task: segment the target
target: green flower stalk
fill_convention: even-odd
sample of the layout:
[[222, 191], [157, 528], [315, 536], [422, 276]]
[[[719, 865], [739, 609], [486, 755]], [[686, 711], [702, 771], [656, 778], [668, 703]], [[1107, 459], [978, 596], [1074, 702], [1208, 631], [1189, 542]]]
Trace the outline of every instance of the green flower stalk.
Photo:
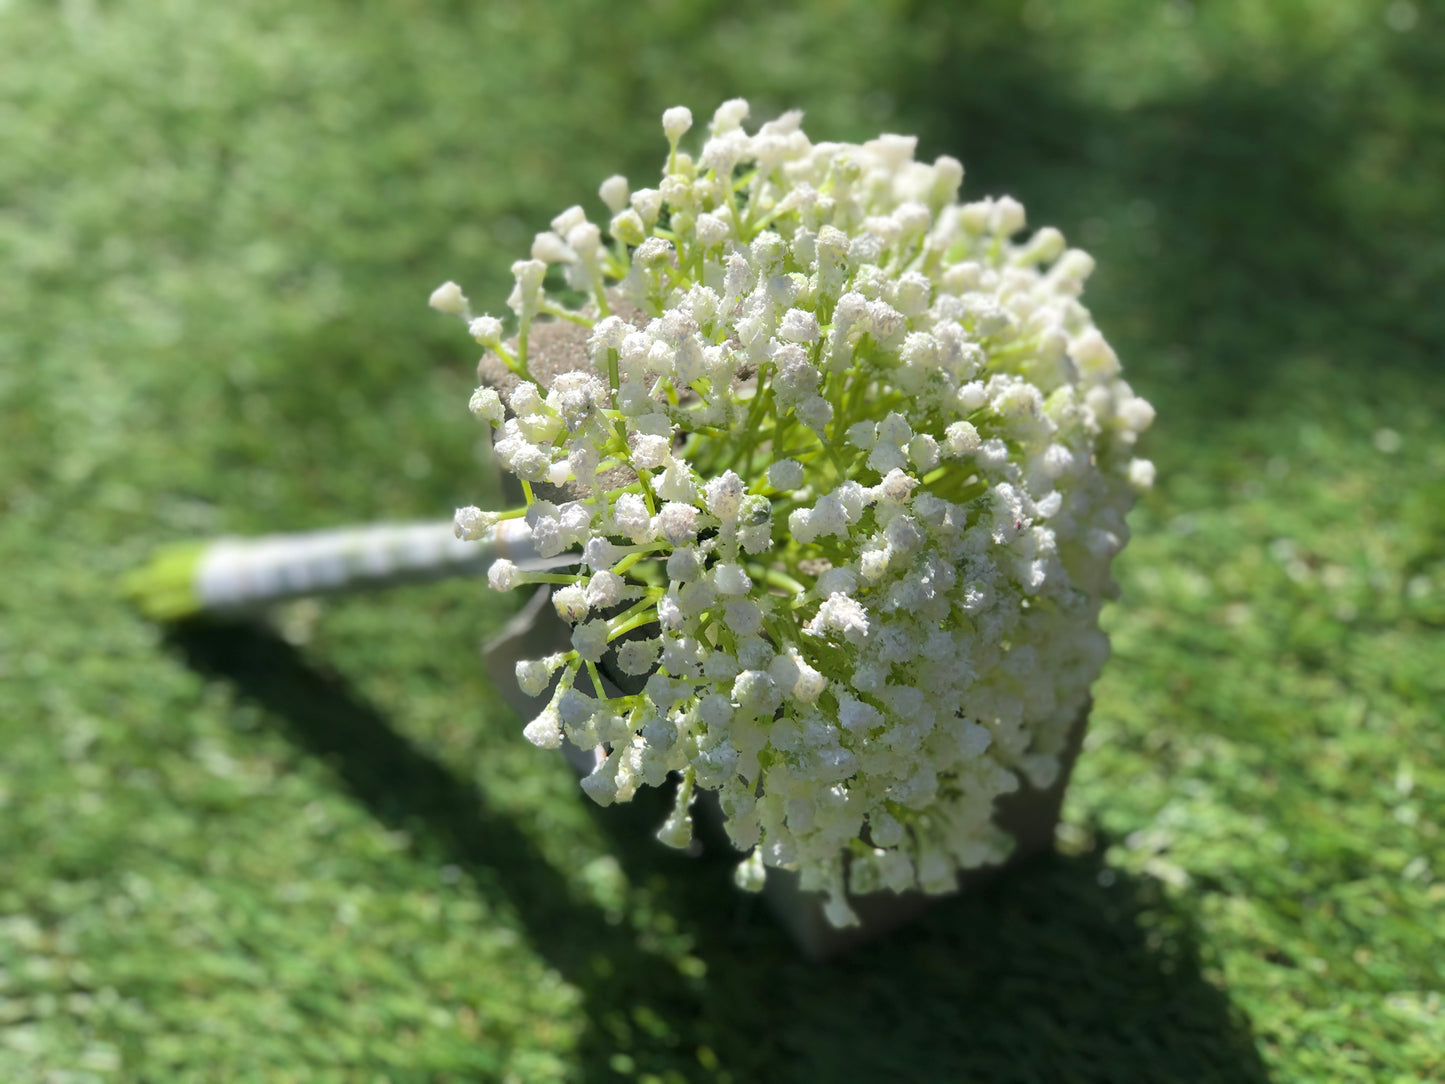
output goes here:
[[[1011, 841], [990, 823], [995, 799], [1022, 785], [1046, 786], [1108, 649], [1097, 616], [1112, 587], [1108, 565], [1127, 539], [1125, 513], [1154, 470], [1133, 452], [1154, 411], [1121, 380], [1119, 362], [1078, 299], [1094, 262], [1048, 227], [1021, 239], [1025, 209], [1010, 197], [959, 203], [963, 167], [952, 158], [915, 162], [915, 140], [890, 134], [861, 145], [810, 142], [793, 112], [747, 133], [745, 101], [721, 105], [696, 158], [680, 145], [693, 120], [681, 107], [663, 115], [669, 151], [659, 185], [635, 190], [615, 176], [600, 189], [611, 218], [604, 233], [578, 206], [561, 213], [514, 267], [514, 335], [492, 316], [473, 318], [458, 286], [445, 284], [431, 304], [463, 318], [487, 352], [471, 410], [495, 430], [495, 454], [527, 495], [523, 515], [539, 556], [575, 555], [569, 572], [529, 572], [503, 557], [488, 572], [494, 588], [550, 583], [557, 612], [573, 626], [570, 650], [516, 666], [524, 692], [553, 695], [524, 733], [543, 748], [570, 741], [600, 753], [583, 789], [604, 805], [679, 773], [678, 806], [660, 834], [675, 846], [689, 840], [689, 805], [699, 790], [717, 791], [732, 841], [747, 853], [738, 882], [757, 888], [767, 867], [799, 870], [803, 889], [825, 891], [833, 924], [856, 922], [846, 894], [885, 890], [950, 891], [960, 870], [1003, 860]], [[456, 515], [461, 538], [488, 540], [501, 518], [469, 507]], [[609, 694], [598, 670], [635, 678], [631, 692]]]

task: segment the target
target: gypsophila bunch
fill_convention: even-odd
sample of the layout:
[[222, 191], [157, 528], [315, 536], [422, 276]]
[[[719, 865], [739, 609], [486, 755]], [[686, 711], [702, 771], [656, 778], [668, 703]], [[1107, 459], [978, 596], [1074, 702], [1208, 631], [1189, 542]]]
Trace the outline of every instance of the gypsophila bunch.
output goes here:
[[[1152, 484], [1153, 466], [1132, 453], [1154, 410], [1121, 380], [1119, 362], [1078, 299], [1094, 261], [1049, 227], [1023, 237], [1025, 209], [1010, 197], [958, 203], [959, 161], [915, 162], [915, 139], [890, 134], [861, 145], [810, 142], [794, 112], [746, 132], [746, 101], [721, 105], [696, 158], [679, 146], [693, 119], [684, 107], [663, 114], [669, 151], [658, 187], [633, 190], [622, 176], [604, 182], [605, 230], [576, 206], [559, 215], [514, 268], [513, 333], [491, 316], [473, 317], [454, 283], [437, 289], [431, 304], [466, 319], [496, 378], [476, 390], [470, 408], [495, 429], [495, 455], [521, 482], [527, 505], [504, 513], [459, 510], [457, 533], [481, 539], [500, 519], [525, 516], [541, 556], [577, 552], [575, 573], [526, 573], [502, 560], [489, 573], [494, 588], [550, 582], [557, 612], [573, 626], [570, 650], [516, 666], [524, 692], [555, 692], [524, 734], [545, 749], [567, 740], [600, 753], [583, 789], [604, 805], [680, 773], [676, 807], [659, 836], [677, 846], [688, 842], [696, 789], [716, 790], [733, 843], [746, 852], [738, 883], [759, 888], [766, 867], [800, 870], [802, 888], [827, 892], [830, 922], [855, 922], [846, 892], [953, 888], [958, 871], [1002, 860], [1012, 842], [990, 822], [995, 799], [1022, 785], [1047, 786], [1108, 649], [1098, 619], [1135, 491]], [[537, 342], [553, 327], [566, 363], [541, 374]], [[636, 678], [635, 693], [609, 693], [599, 669]]]

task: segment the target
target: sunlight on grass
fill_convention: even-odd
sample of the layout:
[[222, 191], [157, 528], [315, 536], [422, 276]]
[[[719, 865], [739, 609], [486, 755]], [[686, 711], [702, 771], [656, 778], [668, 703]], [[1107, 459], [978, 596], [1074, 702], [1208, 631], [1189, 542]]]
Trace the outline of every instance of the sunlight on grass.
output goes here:
[[[878, 4], [555, 6], [545, 22], [503, 5], [168, 3], [0, 4], [0, 433], [0, 748], [0, 1078], [7, 1081], [648, 1080], [1428, 1080], [1445, 1073], [1438, 946], [1445, 938], [1445, 856], [1437, 797], [1445, 790], [1445, 454], [1439, 362], [1445, 108], [1431, 81], [1445, 58], [1445, 32], [1426, 5], [1110, 3]], [[914, 927], [825, 970], [803, 965], [768, 918], [730, 889], [727, 853], [689, 860], [650, 843], [666, 800], [603, 812], [584, 802], [568, 769], [530, 747], [481, 674], [476, 645], [507, 617], [479, 583], [447, 584], [283, 614], [282, 631], [156, 630], [122, 605], [118, 580], [159, 544], [228, 533], [441, 515], [484, 496], [487, 474], [467, 405], [472, 363], [424, 303], [436, 282], [459, 276], [495, 310], [534, 230], [616, 170], [646, 177], [662, 108], [683, 101], [702, 112], [743, 91], [761, 115], [800, 105], [818, 139], [916, 130], [923, 154], [958, 154], [969, 196], [1012, 191], [1100, 259], [1089, 305], [1160, 417], [1147, 441], [1161, 481], [1136, 514], [1109, 623], [1115, 640], [1057, 858], [931, 913]]]

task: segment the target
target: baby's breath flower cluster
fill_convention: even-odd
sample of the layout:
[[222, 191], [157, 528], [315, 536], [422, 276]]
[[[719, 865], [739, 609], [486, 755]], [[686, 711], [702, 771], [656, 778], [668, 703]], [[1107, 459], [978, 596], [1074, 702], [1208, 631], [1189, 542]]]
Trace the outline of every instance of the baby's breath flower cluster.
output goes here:
[[[854, 922], [846, 892], [952, 889], [958, 871], [1003, 859], [1011, 841], [991, 823], [995, 799], [1027, 782], [1046, 787], [1108, 649], [1097, 621], [1134, 493], [1152, 482], [1153, 466], [1132, 454], [1154, 411], [1121, 380], [1119, 362], [1078, 299], [1094, 261], [1048, 227], [1023, 238], [1024, 208], [1010, 197], [958, 203], [959, 161], [915, 162], [915, 139], [890, 134], [861, 145], [810, 142], [793, 112], [748, 133], [744, 100], [722, 104], [696, 158], [679, 147], [693, 120], [685, 107], [663, 114], [669, 152], [659, 186], [633, 190], [622, 176], [604, 182], [605, 231], [576, 206], [558, 216], [514, 269], [514, 335], [490, 315], [473, 319], [457, 286], [441, 286], [431, 304], [463, 317], [506, 379], [477, 389], [470, 408], [496, 429], [495, 454], [522, 483], [527, 506], [501, 514], [459, 510], [457, 533], [480, 539], [502, 518], [525, 516], [542, 557], [578, 552], [575, 573], [526, 573], [503, 559], [489, 573], [494, 588], [551, 582], [556, 610], [573, 628], [570, 650], [516, 666], [527, 694], [555, 693], [524, 734], [542, 748], [569, 740], [600, 755], [583, 788], [604, 805], [681, 774], [676, 808], [659, 835], [683, 846], [697, 789], [716, 790], [733, 843], [746, 852], [738, 883], [758, 888], [766, 867], [800, 870], [803, 888], [825, 892], [831, 922]], [[534, 380], [532, 343], [555, 321], [577, 325], [578, 365]], [[598, 666], [640, 691], [608, 696]]]

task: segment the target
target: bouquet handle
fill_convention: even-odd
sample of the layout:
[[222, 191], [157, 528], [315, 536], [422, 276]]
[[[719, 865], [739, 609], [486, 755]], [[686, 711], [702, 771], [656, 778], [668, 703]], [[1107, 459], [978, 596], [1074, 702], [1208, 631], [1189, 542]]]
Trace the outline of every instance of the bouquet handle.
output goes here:
[[452, 521], [403, 524], [382, 523], [246, 538], [226, 538], [165, 548], [123, 580], [123, 589], [150, 619], [175, 620], [204, 615], [218, 617], [241, 616], [273, 604], [307, 596], [347, 593], [484, 573], [493, 561], [504, 557], [530, 569], [557, 564], [560, 559], [539, 559], [527, 524], [521, 520], [503, 520], [484, 541], [463, 541], [455, 537]]

